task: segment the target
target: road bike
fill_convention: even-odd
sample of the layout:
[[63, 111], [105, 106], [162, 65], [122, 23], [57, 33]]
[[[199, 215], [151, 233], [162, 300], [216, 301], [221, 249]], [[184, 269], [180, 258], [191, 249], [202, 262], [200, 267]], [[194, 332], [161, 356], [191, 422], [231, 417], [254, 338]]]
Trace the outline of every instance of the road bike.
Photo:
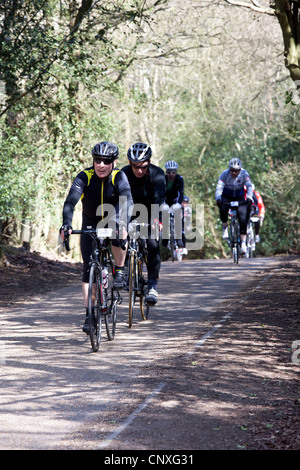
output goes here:
[[255, 234], [254, 223], [258, 222], [260, 217], [256, 216], [258, 215], [252, 214], [247, 225], [247, 229], [246, 242], [247, 248], [246, 257], [251, 259], [254, 255], [255, 247], [256, 249]]
[[[145, 277], [145, 272], [148, 258], [147, 241], [149, 224], [141, 223], [137, 221], [134, 221], [129, 224], [128, 237], [128, 242], [127, 259], [125, 275], [127, 282], [127, 289], [129, 292], [129, 299], [128, 320], [129, 328], [131, 328], [133, 323], [133, 310], [137, 300], [139, 301], [139, 307], [141, 316], [143, 320], [149, 319], [150, 305], [145, 300], [148, 283]], [[158, 224], [155, 224], [155, 236], [158, 241]], [[143, 235], [141, 230], [144, 226], [147, 236]]]
[[237, 209], [239, 205], [239, 201], [232, 201], [229, 203], [224, 204], [229, 206], [230, 225], [229, 230], [229, 236], [228, 243], [230, 247], [234, 263], [238, 264], [240, 256], [241, 245], [240, 236], [240, 226], [237, 214]]
[[169, 249], [171, 253], [172, 261], [173, 263], [176, 259], [178, 262], [182, 261], [183, 252], [183, 248], [180, 248], [177, 241], [175, 237], [175, 216], [174, 211], [170, 210], [169, 212], [170, 218], [170, 229], [169, 234], [168, 249]]
[[[119, 292], [113, 286], [114, 266], [109, 247], [112, 234], [112, 229], [95, 229], [90, 226], [82, 230], [72, 230], [72, 234], [88, 234], [93, 238], [92, 247], [92, 251], [90, 259], [89, 268], [88, 303], [87, 309], [88, 313], [89, 335], [93, 351], [97, 352], [101, 343], [102, 323], [105, 323], [107, 336], [109, 341], [113, 340], [115, 336], [117, 317], [117, 306], [122, 300]], [[68, 241], [65, 245], [69, 252]]]
[[238, 207], [248, 203], [245, 201], [232, 201], [229, 203], [223, 203], [223, 205], [229, 207], [229, 215], [231, 219], [230, 223], [228, 245], [230, 246], [233, 259], [234, 263], [238, 264], [241, 254], [240, 226], [237, 211]]

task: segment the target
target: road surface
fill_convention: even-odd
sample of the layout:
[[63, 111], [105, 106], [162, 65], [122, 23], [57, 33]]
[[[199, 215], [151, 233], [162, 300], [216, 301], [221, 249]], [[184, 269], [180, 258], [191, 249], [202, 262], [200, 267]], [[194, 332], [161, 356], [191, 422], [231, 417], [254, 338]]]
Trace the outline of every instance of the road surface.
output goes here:
[[[234, 294], [244, 289], [247, 296], [247, 284], [254, 275], [275, 265], [277, 261], [271, 258], [255, 258], [241, 261], [237, 267], [231, 260], [203, 260], [163, 263], [159, 283], [159, 302], [151, 311], [149, 321], [142, 321], [137, 310], [132, 330], [127, 327], [127, 293], [118, 312], [118, 321], [115, 339], [111, 343], [104, 339], [97, 353], [92, 352], [89, 339], [81, 330], [84, 318], [81, 294], [80, 281], [76, 284], [0, 311], [1, 330], [0, 351], [1, 381], [0, 410], [0, 449], [29, 449], [33, 450], [50, 449], [151, 449], [151, 443], [145, 443], [141, 429], [137, 427], [139, 415], [144, 415], [167, 388], [161, 369], [176, 362], [177, 357], [192, 357], [193, 351], [199, 347], [230, 317], [231, 313], [218, 320], [211, 329], [208, 325], [222, 301], [230, 299], [234, 302]], [[157, 429], [155, 445], [168, 431], [169, 439], [163, 448], [182, 448], [170, 431], [180, 425], [174, 414], [174, 422], [170, 422], [166, 429]], [[170, 411], [175, 404], [170, 394], [164, 405]], [[132, 445], [130, 435], [136, 436]]]

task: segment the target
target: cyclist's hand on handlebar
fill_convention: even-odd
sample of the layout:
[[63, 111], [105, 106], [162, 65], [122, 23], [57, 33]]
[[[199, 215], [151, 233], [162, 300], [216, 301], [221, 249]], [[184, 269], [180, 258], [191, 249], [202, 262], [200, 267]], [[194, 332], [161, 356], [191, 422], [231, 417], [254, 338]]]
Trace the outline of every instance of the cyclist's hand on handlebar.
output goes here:
[[60, 230], [60, 235], [63, 240], [64, 242], [65, 240], [72, 232], [72, 226], [68, 226], [64, 225], [60, 228], [59, 232]]
[[161, 232], [163, 228], [162, 221], [161, 223], [158, 219], [154, 219], [154, 224], [152, 226], [153, 230], [154, 229], [156, 228], [156, 224], [158, 225], [158, 229], [160, 233]]
[[222, 200], [218, 199], [216, 201], [217, 206], [220, 208], [221, 206], [221, 201]]
[[253, 204], [253, 200], [251, 198], [247, 197], [247, 201], [246, 199], [248, 205], [251, 206]]

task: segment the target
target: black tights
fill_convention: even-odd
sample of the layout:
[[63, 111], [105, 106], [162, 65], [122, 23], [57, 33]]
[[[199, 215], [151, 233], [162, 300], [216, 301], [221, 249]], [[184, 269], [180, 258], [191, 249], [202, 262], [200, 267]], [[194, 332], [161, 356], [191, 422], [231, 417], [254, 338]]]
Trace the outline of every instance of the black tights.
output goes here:
[[[237, 213], [240, 225], [240, 234], [242, 235], [246, 235], [247, 231], [247, 224], [249, 219], [250, 213], [250, 209], [249, 205], [245, 204], [243, 204], [237, 207]], [[223, 223], [227, 223], [228, 219], [228, 210], [229, 210], [227, 205], [224, 206], [223, 203], [227, 203], [231, 201], [226, 200], [222, 200], [222, 204], [220, 210], [220, 218]]]

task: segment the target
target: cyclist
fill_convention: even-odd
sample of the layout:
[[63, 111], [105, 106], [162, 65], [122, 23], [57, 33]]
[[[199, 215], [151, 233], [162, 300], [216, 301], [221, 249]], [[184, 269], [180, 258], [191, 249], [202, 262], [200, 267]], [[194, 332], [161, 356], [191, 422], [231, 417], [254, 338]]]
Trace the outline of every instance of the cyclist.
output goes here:
[[255, 208], [255, 214], [257, 214], [260, 220], [254, 223], [255, 231], [255, 239], [256, 243], [260, 243], [260, 237], [259, 233], [260, 227], [263, 223], [263, 222], [265, 215], [265, 206], [262, 197], [259, 192], [255, 191], [255, 186], [253, 183], [252, 187], [253, 191], [253, 196]]
[[[115, 168], [115, 161], [119, 155], [119, 150], [117, 146], [111, 142], [103, 141], [94, 146], [92, 150], [93, 162], [93, 166], [85, 169], [78, 174], [74, 180], [64, 204], [63, 209], [63, 224], [60, 230], [61, 236], [64, 240], [64, 235], [65, 231], [72, 233], [72, 221], [74, 209], [79, 200], [82, 199], [82, 229], [89, 227], [96, 228], [98, 223], [105, 220], [106, 212], [105, 204], [110, 204], [115, 209], [110, 221], [116, 226], [116, 232], [118, 232], [118, 228], [121, 223], [126, 227], [129, 220], [129, 212], [133, 205], [132, 197], [130, 187], [126, 175], [120, 170]], [[82, 234], [80, 242], [83, 264], [82, 287], [86, 311], [86, 319], [82, 331], [89, 332], [87, 307], [89, 278], [89, 263], [92, 250], [92, 238], [87, 234]], [[114, 287], [119, 290], [123, 288], [124, 284], [124, 266], [126, 251], [122, 249], [120, 239], [124, 239], [128, 234], [124, 232], [112, 240], [112, 252], [115, 263], [115, 268]]]
[[[227, 224], [228, 216], [228, 206], [223, 205], [232, 201], [245, 201], [245, 197], [248, 204], [240, 205], [238, 207], [237, 212], [240, 225], [241, 247], [241, 254], [246, 253], [246, 241], [247, 225], [250, 215], [250, 208], [253, 202], [253, 191], [250, 177], [247, 171], [242, 166], [242, 164], [239, 158], [232, 158], [229, 163], [229, 167], [221, 174], [217, 183], [215, 195], [216, 202], [220, 210], [220, 216], [223, 226], [223, 239], [228, 238], [228, 228]], [[246, 186], [246, 197], [244, 194], [244, 186]]]
[[[182, 214], [182, 210], [181, 205], [183, 200], [184, 194], [184, 180], [182, 176], [177, 173], [178, 165], [174, 160], [170, 160], [165, 163], [166, 177], [166, 190], [165, 203], [169, 208], [171, 207], [175, 212], [181, 210], [181, 216]], [[184, 248], [185, 244], [184, 230], [182, 226], [182, 238], [177, 240], [178, 248]], [[163, 241], [163, 245], [166, 245], [167, 241]]]
[[[127, 176], [131, 189], [134, 204], [141, 204], [147, 211], [147, 216], [148, 220], [144, 222], [150, 224], [154, 222], [151, 215], [151, 205], [155, 204], [159, 206], [163, 204], [165, 196], [165, 176], [163, 170], [150, 162], [152, 154], [152, 150], [150, 146], [144, 143], [137, 142], [128, 149], [127, 156], [130, 164], [122, 169]], [[148, 271], [148, 290], [144, 300], [149, 304], [156, 305], [158, 294], [157, 291], [157, 285], [161, 263], [160, 251], [159, 246], [159, 242], [151, 236], [151, 229], [149, 225], [148, 237], [147, 241], [148, 257], [147, 269]]]
[[190, 205], [189, 204], [190, 199], [189, 197], [185, 195], [183, 198], [182, 205], [183, 209], [184, 221], [184, 226], [187, 232], [189, 232], [191, 229], [191, 222], [192, 210]]

